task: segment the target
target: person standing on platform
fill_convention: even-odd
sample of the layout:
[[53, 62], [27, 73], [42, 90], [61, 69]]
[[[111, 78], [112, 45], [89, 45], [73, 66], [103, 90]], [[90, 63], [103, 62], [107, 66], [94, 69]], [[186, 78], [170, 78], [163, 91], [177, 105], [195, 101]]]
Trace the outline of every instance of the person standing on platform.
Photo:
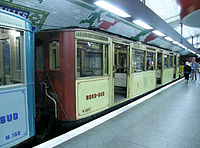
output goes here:
[[197, 74], [199, 65], [195, 60], [192, 64], [192, 80], [197, 80]]
[[198, 67], [199, 77], [199, 82], [200, 80], [200, 63], [199, 61]]
[[186, 82], [188, 82], [190, 73], [191, 73], [191, 68], [189, 64], [189, 62], [186, 62], [185, 66], [184, 67], [184, 76], [186, 80]]

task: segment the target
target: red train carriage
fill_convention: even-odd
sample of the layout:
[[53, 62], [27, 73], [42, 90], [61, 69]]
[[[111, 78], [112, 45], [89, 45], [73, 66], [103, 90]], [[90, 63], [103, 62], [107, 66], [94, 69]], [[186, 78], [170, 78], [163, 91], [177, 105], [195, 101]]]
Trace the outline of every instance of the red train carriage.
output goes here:
[[[77, 32], [75, 38], [75, 30], [59, 30], [57, 31], [51, 31], [43, 32], [39, 34], [39, 38], [37, 42], [36, 56], [37, 60], [36, 65], [36, 80], [38, 84], [42, 82], [50, 88], [47, 91], [45, 96], [47, 96], [45, 100], [46, 104], [49, 104], [54, 111], [59, 120], [70, 121], [80, 119], [86, 117], [110, 107], [109, 100], [109, 94], [104, 91], [101, 87], [108, 81], [109, 77], [104, 75], [107, 71], [107, 67], [103, 66], [103, 62], [104, 63], [108, 64], [102, 54], [108, 54], [104, 51], [107, 50], [108, 42], [108, 38], [102, 36], [95, 36], [100, 38], [100, 40], [95, 40], [98, 42], [89, 42], [84, 39], [79, 38]], [[85, 60], [79, 55], [91, 53], [92, 52], [92, 57], [96, 56], [99, 61], [93, 61], [93, 63], [88, 63], [82, 60]], [[83, 92], [85, 87], [89, 85], [96, 85], [90, 88], [94, 88], [90, 93], [88, 89], [83, 93], [79, 91], [80, 88]], [[91, 47], [94, 51], [85, 51], [84, 47], [91, 43]], [[83, 57], [85, 58], [90, 58], [91, 54]], [[106, 40], [101, 42], [101, 38]], [[96, 68], [91, 64], [95, 64], [96, 64]], [[77, 53], [78, 54], [77, 59], [76, 57]], [[100, 86], [98, 83], [100, 80]], [[106, 88], [108, 89], [108, 83]], [[76, 46], [78, 47], [76, 51]], [[76, 64], [76, 59], [78, 63]], [[90, 64], [89, 66], [84, 66]], [[79, 65], [82, 64], [82, 67]], [[40, 102], [39, 100], [36, 102]]]

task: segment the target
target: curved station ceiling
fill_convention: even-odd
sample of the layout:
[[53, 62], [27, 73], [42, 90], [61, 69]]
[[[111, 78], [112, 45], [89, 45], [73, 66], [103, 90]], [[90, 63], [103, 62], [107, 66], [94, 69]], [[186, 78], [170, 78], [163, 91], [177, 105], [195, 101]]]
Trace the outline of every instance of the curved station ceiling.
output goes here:
[[[200, 55], [199, 46], [200, 39], [199, 38], [200, 32], [199, 28], [191, 28], [181, 24], [180, 14], [178, 6], [174, 0], [146, 0], [145, 4], [138, 0], [103, 0], [113, 6], [104, 9], [105, 3], [101, 6], [97, 4], [97, 0], [25, 0], [0, 0], [0, 9], [13, 13], [18, 14], [30, 20], [34, 25], [33, 29], [35, 32], [48, 29], [56, 29], [70, 27], [77, 27], [93, 29], [98, 29], [112, 33], [121, 35], [138, 41], [157, 46], [177, 52], [178, 52], [182, 55], [194, 54]], [[116, 11], [115, 7], [125, 11], [128, 15], [123, 16], [120, 10], [118, 14], [114, 14]], [[137, 23], [137, 21], [142, 21], [151, 27], [149, 29]]]
[[195, 48], [200, 49], [200, 1], [198, 0], [175, 0], [177, 1], [171, 0], [161, 0], [163, 1], [157, 0], [146, 0], [144, 4], [148, 7], [164, 20], [180, 34], [191, 44], [195, 47]]

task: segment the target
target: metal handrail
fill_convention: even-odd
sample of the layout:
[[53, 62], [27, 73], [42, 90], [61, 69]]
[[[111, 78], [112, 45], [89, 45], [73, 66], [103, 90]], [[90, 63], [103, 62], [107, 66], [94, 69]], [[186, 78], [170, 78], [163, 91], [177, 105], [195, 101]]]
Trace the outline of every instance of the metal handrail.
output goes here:
[[46, 83], [44, 81], [39, 84], [44, 84], [45, 86], [45, 92], [46, 96], [50, 98], [54, 103], [55, 109], [55, 116], [57, 119], [57, 103], [55, 99], [49, 95], [47, 91], [48, 87]]
[[54, 88], [52, 83], [48, 72], [47, 73], [47, 77], [50, 84], [53, 90], [54, 94], [55, 94], [59, 104], [60, 105], [63, 112], [66, 118], [69, 120], [69, 118], [64, 109], [57, 94]]

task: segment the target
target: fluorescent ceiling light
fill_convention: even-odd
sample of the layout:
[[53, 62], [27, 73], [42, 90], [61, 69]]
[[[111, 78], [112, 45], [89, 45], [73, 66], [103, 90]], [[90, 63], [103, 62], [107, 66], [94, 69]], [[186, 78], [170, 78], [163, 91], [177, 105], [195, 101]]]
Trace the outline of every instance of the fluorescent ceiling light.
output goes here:
[[179, 42], [178, 45], [179, 46], [181, 47], [181, 44]]
[[184, 47], [182, 48], [187, 49], [187, 47], [183, 45]]
[[122, 17], [127, 18], [125, 17], [130, 17], [132, 16], [128, 14], [122, 10], [120, 10], [120, 9], [105, 1], [101, 0], [97, 1], [94, 3], [94, 4], [108, 11], [110, 11], [110, 12]]
[[184, 46], [185, 45], [180, 44], [181, 47], [185, 49], [187, 48]]
[[175, 41], [173, 39], [169, 37], [165, 37], [166, 40], [171, 41]]
[[178, 43], [178, 46], [184, 48], [184, 46], [182, 44]]
[[190, 49], [188, 49], [188, 51], [194, 54], [197, 53], [195, 52]]
[[163, 36], [161, 37], [166, 36], [166, 35], [161, 32], [157, 30], [155, 30], [151, 32], [153, 32], [153, 33], [159, 36]]
[[197, 53], [192, 51], [193, 54], [195, 54]]
[[152, 29], [154, 28], [140, 20], [136, 20], [132, 21], [132, 22], [143, 28], [148, 29]]
[[179, 43], [177, 41], [173, 41], [173, 43], [178, 45]]

